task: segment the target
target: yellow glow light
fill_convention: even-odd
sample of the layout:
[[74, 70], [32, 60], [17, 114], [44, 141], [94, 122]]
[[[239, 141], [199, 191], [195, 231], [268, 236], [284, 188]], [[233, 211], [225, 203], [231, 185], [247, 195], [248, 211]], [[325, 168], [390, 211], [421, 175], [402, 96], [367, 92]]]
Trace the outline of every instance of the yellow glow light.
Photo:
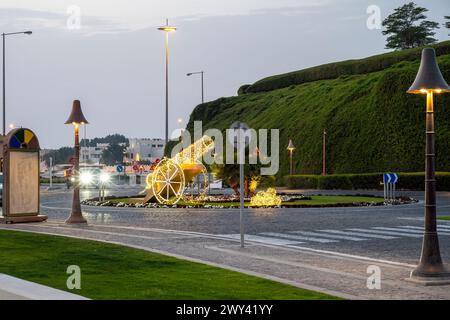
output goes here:
[[251, 198], [250, 205], [250, 206], [255, 207], [260, 207], [277, 206], [281, 205], [282, 202], [281, 197], [277, 196], [276, 191], [274, 188], [268, 188], [267, 191], [262, 191], [258, 192], [255, 196]]
[[161, 26], [163, 27], [159, 27], [158, 30], [166, 32], [174, 32], [178, 29], [176, 27], [170, 26]]

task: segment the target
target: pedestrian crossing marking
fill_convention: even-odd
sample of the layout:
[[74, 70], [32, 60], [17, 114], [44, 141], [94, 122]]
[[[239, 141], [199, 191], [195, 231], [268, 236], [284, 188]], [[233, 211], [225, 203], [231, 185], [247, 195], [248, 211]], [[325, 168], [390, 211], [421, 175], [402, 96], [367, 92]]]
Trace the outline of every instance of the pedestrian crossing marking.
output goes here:
[[286, 234], [278, 233], [274, 233], [268, 232], [270, 233], [261, 233], [262, 235], [269, 236], [277, 238], [291, 239], [294, 240], [304, 240], [314, 242], [324, 243], [328, 243], [337, 242], [336, 240], [320, 239], [322, 238], [309, 237]]
[[403, 233], [391, 231], [387, 231], [377, 230], [367, 229], [353, 228], [348, 230], [357, 231], [372, 233], [378, 234], [393, 235], [401, 236], [406, 237], [416, 238], [420, 238], [423, 236], [421, 235], [407, 233]]
[[[295, 241], [291, 241], [283, 239], [278, 239], [271, 237], [266, 237], [254, 235], [245, 235], [244, 240], [254, 242], [276, 245], [294, 245], [301, 244], [304, 242]], [[240, 238], [240, 234], [229, 234], [225, 235], [217, 235], [220, 237], [239, 240]]]
[[[315, 230], [297, 230], [287, 231], [283, 233], [277, 232], [263, 232], [256, 235], [245, 235], [245, 240], [257, 243], [284, 246], [295, 246], [306, 242], [323, 244], [336, 243], [343, 241], [368, 241], [376, 239], [387, 240], [392, 240], [402, 238], [423, 238], [423, 227], [415, 226], [394, 226], [392, 227], [385, 227], [357, 228], [350, 228], [342, 230], [327, 229]], [[440, 224], [438, 227], [438, 234], [444, 236], [450, 236], [450, 225], [444, 227]], [[223, 234], [218, 236], [224, 238], [238, 240], [240, 239], [240, 234]]]
[[[413, 233], [419, 233], [423, 235], [424, 231], [423, 228], [421, 228], [415, 229], [417, 228], [410, 229], [405, 227], [399, 228], [395, 228], [377, 227], [373, 228], [375, 229], [397, 231]], [[449, 232], [445, 232], [445, 228], [444, 231], [442, 228], [438, 228], [438, 230], [439, 234], [446, 235], [450, 235], [450, 233]]]
[[392, 236], [380, 235], [370, 234], [359, 232], [344, 231], [334, 230], [330, 230], [326, 229], [324, 230], [318, 230], [322, 232], [323, 232], [339, 234], [353, 236], [359, 236], [367, 238], [383, 239], [386, 240], [397, 239], [397, 237]]
[[327, 238], [343, 240], [358, 241], [364, 241], [368, 239], [366, 238], [361, 238], [341, 235], [337, 235], [322, 233], [311, 232], [305, 231], [293, 231], [289, 233], [301, 234], [307, 236], [323, 237]]

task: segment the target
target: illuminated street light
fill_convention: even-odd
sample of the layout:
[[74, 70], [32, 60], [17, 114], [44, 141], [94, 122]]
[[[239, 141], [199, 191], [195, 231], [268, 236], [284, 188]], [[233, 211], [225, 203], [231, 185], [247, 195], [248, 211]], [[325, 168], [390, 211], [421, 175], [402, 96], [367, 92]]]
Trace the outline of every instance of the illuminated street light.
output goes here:
[[33, 31], [22, 31], [22, 32], [2, 33], [3, 51], [3, 130], [3, 135], [5, 135], [5, 130], [6, 124], [5, 126], [6, 120], [6, 69], [5, 58], [6, 60], [5, 53], [5, 40], [6, 36], [13, 35], [22, 34], [31, 35]]
[[169, 122], [168, 118], [169, 100], [169, 33], [176, 32], [177, 28], [173, 26], [169, 26], [169, 22], [167, 18], [166, 23], [166, 25], [161, 27], [156, 28], [160, 31], [166, 32], [165, 33], [166, 37], [165, 54], [166, 72], [165, 70], [166, 76], [166, 93], [165, 102], [166, 106], [165, 107], [166, 111], [165, 120], [165, 142], [167, 143], [169, 140], [168, 134], [169, 128], [168, 130]]
[[80, 188], [79, 184], [80, 180], [79, 165], [80, 152], [79, 135], [79, 126], [88, 124], [88, 122], [84, 116], [81, 109], [81, 105], [79, 100], [75, 100], [73, 103], [72, 111], [68, 119], [64, 124], [72, 124], [75, 129], [75, 159], [74, 170], [73, 170], [75, 182], [74, 187], [72, 208], [71, 213], [69, 217], [65, 222], [67, 224], [72, 224], [87, 223], [87, 221], [83, 218], [81, 210], [80, 197]]
[[200, 72], [195, 72], [187, 73], [187, 75], [188, 77], [193, 75], [200, 74], [201, 74], [201, 89], [202, 105], [204, 102], [204, 71], [198, 71]]
[[290, 155], [290, 175], [292, 175], [294, 174], [293, 165], [293, 151], [296, 149], [292, 141], [293, 140], [289, 140], [289, 143], [287, 149], [289, 151]]
[[450, 284], [450, 271], [443, 264], [440, 252], [436, 216], [436, 190], [435, 167], [435, 141], [434, 118], [434, 94], [438, 94], [444, 92], [450, 92], [450, 88], [443, 77], [436, 60], [435, 50], [432, 48], [425, 48], [422, 52], [421, 64], [415, 80], [407, 93], [418, 94], [426, 94], [427, 99], [426, 110], [426, 162], [425, 185], [425, 229], [423, 241], [422, 252], [419, 265], [411, 273], [411, 280], [426, 284]]

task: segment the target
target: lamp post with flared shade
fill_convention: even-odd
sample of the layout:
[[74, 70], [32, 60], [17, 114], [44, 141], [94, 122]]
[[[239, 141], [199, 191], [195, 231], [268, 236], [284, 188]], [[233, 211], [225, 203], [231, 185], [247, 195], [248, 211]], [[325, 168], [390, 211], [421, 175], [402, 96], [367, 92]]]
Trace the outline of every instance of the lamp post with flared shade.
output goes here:
[[72, 111], [68, 119], [64, 124], [73, 124], [75, 131], [75, 161], [73, 171], [73, 178], [75, 179], [74, 183], [73, 200], [71, 213], [69, 217], [65, 222], [67, 224], [74, 224], [87, 223], [82, 214], [80, 200], [80, 185], [79, 162], [80, 154], [79, 131], [79, 126], [88, 124], [88, 122], [84, 116], [82, 111], [80, 101], [76, 99], [73, 103]]
[[435, 167], [435, 138], [434, 115], [434, 95], [446, 92], [450, 92], [450, 87], [446, 82], [441, 73], [437, 62], [434, 48], [425, 48], [422, 52], [421, 64], [415, 80], [413, 84], [407, 92], [414, 94], [426, 94], [426, 148], [425, 181], [425, 229], [423, 241], [422, 252], [419, 265], [411, 273], [411, 280], [426, 284], [446, 284], [450, 283], [450, 270], [445, 267], [441, 257], [437, 230], [436, 207], [436, 190]]

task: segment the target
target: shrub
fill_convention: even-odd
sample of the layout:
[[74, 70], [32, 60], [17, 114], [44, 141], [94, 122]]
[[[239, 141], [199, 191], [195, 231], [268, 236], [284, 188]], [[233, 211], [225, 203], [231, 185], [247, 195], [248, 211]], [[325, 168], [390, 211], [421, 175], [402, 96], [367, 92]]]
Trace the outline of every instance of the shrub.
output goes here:
[[252, 85], [248, 84], [244, 84], [246, 85], [242, 85], [238, 90], [238, 95], [242, 95], [247, 93], [247, 89]]
[[[290, 188], [305, 189], [316, 189], [327, 190], [340, 189], [345, 190], [368, 189], [382, 189], [382, 173], [372, 173], [368, 174], [342, 174], [322, 176], [318, 175], [303, 175], [285, 176], [285, 185]], [[425, 184], [425, 173], [399, 173], [399, 179], [397, 189], [423, 191]], [[450, 172], [436, 172], [437, 188], [438, 191], [450, 191]]]

